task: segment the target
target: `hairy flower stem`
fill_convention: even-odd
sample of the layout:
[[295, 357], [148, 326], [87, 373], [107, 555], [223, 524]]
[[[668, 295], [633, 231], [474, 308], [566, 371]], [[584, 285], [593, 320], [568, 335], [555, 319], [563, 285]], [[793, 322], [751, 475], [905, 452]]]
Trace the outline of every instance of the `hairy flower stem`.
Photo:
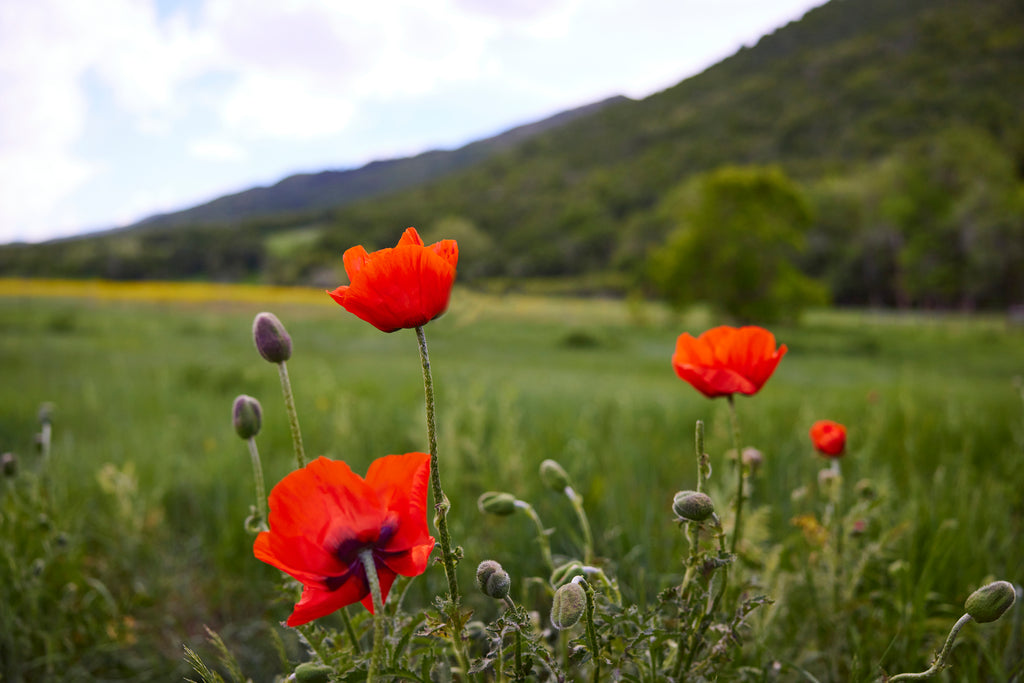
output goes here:
[[286, 364], [284, 361], [277, 363], [285, 405], [288, 416], [292, 440], [298, 468], [302, 468], [306, 465], [306, 461], [298, 419], [297, 413]]
[[735, 507], [733, 534], [730, 551], [735, 554], [740, 540], [742, 527], [742, 516], [744, 500], [744, 466], [740, 444], [740, 434], [733, 393], [727, 396], [730, 413], [730, 416], [737, 471], [737, 489]]
[[554, 567], [548, 534], [544, 527], [542, 522], [535, 510], [529, 503], [521, 500], [515, 500], [515, 508], [521, 509], [528, 515], [535, 525], [537, 529], [537, 541], [540, 546], [543, 558], [549, 573], [553, 572]]
[[586, 597], [585, 620], [587, 640], [592, 652], [593, 670], [592, 682], [599, 683], [600, 679], [600, 664], [599, 647], [596, 635], [596, 629], [594, 623], [594, 613], [595, 609], [594, 598], [594, 591], [590, 584], [584, 579], [578, 577], [573, 581], [578, 581], [584, 589]]
[[582, 504], [582, 497], [570, 486], [565, 487], [565, 494], [569, 499], [573, 507], [580, 525], [583, 537], [583, 563], [588, 565], [593, 563], [593, 543], [592, 534], [588, 519]]
[[384, 649], [385, 627], [385, 617], [379, 580], [371, 549], [365, 549], [359, 552], [360, 559], [365, 569], [367, 581], [370, 591], [374, 608], [374, 636], [372, 652], [367, 674], [367, 683], [372, 683], [377, 672], [380, 668]]
[[422, 325], [415, 328], [419, 344], [425, 393], [426, 415], [430, 461], [430, 477], [436, 512], [435, 521], [440, 538], [442, 557], [448, 583], [449, 597], [457, 608], [460, 601], [460, 596], [455, 569], [456, 561], [451, 546], [451, 540], [447, 523], [447, 513], [450, 508], [450, 503], [443, 491], [440, 480], [437, 447], [434, 390], [426, 338]]
[[898, 674], [885, 680], [889, 683], [900, 681], [923, 680], [933, 677], [946, 667], [946, 661], [952, 649], [955, 640], [959, 632], [968, 622], [972, 621], [972, 617], [968, 614], [964, 614], [953, 626], [948, 636], [942, 649], [938, 654], [928, 670], [923, 672]]
[[255, 488], [257, 517], [253, 526], [260, 530], [268, 530], [267, 498], [263, 473], [260, 458], [254, 437], [248, 437], [247, 442], [251, 457], [254, 476]]
[[[685, 599], [698, 562], [699, 548], [699, 537], [700, 523], [687, 520], [686, 525], [687, 539], [690, 545], [689, 557], [687, 563], [687, 568], [680, 589], [681, 596]], [[704, 446], [704, 426], [702, 421], [697, 420], [695, 430], [695, 446], [698, 470], [697, 492], [703, 492], [706, 481]]]
[[526, 672], [523, 667], [522, 650], [521, 615], [514, 602], [510, 597], [506, 595], [504, 601], [514, 619], [516, 625], [514, 647], [514, 672], [516, 681], [520, 681], [525, 680]]
[[427, 343], [423, 327], [417, 325], [416, 330], [421, 360], [425, 394], [426, 417], [430, 462], [430, 478], [435, 510], [434, 523], [438, 533], [448, 586], [450, 605], [450, 617], [452, 624], [452, 640], [457, 658], [464, 675], [468, 675], [468, 662], [462, 636], [464, 626], [460, 610], [461, 598], [457, 582], [456, 567], [457, 560], [452, 548], [450, 535], [447, 523], [447, 513], [450, 508], [450, 503], [441, 486], [437, 445], [434, 391]]

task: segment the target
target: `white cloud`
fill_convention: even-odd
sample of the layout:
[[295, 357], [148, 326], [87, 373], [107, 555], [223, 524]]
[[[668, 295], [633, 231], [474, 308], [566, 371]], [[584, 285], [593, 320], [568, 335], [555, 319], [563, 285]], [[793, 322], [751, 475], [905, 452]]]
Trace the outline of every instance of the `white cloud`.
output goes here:
[[193, 157], [204, 161], [219, 162], [232, 162], [243, 161], [247, 156], [246, 150], [241, 145], [228, 140], [213, 138], [203, 138], [192, 141], [188, 146], [188, 152]]
[[[737, 37], [748, 41], [792, 17], [807, 0], [772, 3], [726, 0], [727, 17], [706, 2], [642, 0], [627, 4], [612, 0], [405, 0], [358, 2], [330, 0], [200, 0], [194, 11], [158, 16], [155, 0], [0, 0], [0, 240], [45, 237], [50, 232], [112, 223], [130, 209], [147, 214], [142, 202], [205, 194], [197, 183], [208, 176], [211, 190], [230, 182], [222, 175], [213, 177], [203, 163], [223, 168], [243, 159], [255, 169], [231, 182], [236, 186], [324, 160], [324, 149], [337, 149], [334, 166], [355, 162], [345, 151], [367, 158], [395, 149], [420, 150], [483, 130], [493, 131], [618, 92], [640, 97], [733, 50]], [[278, 160], [257, 157], [257, 149], [320, 150], [303, 160], [294, 154]], [[373, 119], [392, 120], [405, 128], [388, 132]], [[352, 138], [370, 132], [383, 138]]]

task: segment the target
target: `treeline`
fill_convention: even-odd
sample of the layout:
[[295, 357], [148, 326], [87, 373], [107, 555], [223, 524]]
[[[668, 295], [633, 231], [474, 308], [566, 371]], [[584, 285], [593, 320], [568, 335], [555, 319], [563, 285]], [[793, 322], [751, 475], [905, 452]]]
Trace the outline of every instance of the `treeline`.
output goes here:
[[[280, 211], [171, 228], [147, 226], [102, 236], [41, 245], [0, 247], [0, 273], [45, 276], [246, 280], [327, 285], [341, 278], [340, 254], [356, 243], [373, 249], [392, 245], [405, 226], [416, 225], [427, 238], [453, 237], [461, 242], [460, 281], [514, 286], [525, 279], [556, 278], [593, 290], [675, 295], [665, 289], [663, 250], [700, 224], [699, 216], [731, 216], [720, 200], [702, 202], [701, 195], [738, 196], [736, 211], [755, 217], [762, 172], [792, 193], [798, 206], [783, 249], [791, 290], [851, 305], [994, 308], [1024, 303], [1021, 184], [1024, 177], [1024, 6], [1017, 0], [907, 0], [834, 0], [696, 76], [642, 101], [618, 101], [556, 128], [528, 136], [459, 172], [385, 196], [356, 200], [334, 208]], [[706, 260], [749, 243], [760, 227], [713, 231], [703, 241]], [[749, 169], [745, 180], [728, 169]], [[751, 291], [765, 287], [752, 277]]]

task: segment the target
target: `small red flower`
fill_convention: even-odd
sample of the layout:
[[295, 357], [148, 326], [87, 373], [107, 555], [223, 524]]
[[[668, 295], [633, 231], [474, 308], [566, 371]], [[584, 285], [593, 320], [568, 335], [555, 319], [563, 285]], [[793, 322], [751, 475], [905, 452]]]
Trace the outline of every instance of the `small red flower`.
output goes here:
[[269, 531], [258, 534], [254, 544], [255, 557], [282, 570], [303, 584], [302, 596], [287, 621], [288, 626], [299, 626], [360, 600], [372, 613], [372, 600], [360, 551], [371, 550], [384, 602], [396, 575], [417, 576], [425, 571], [435, 540], [428, 534], [426, 512], [430, 456], [421, 452], [382, 457], [371, 464], [365, 479], [353, 473], [346, 463], [321, 457], [301, 469], [292, 472], [274, 487], [269, 497]]
[[814, 423], [810, 429], [809, 434], [815, 449], [822, 454], [832, 458], [841, 457], [844, 453], [846, 441], [846, 427], [840, 423], [829, 420], [822, 420]]
[[735, 393], [750, 395], [757, 393], [773, 373], [780, 360], [788, 350], [784, 344], [777, 349], [774, 335], [763, 328], [752, 326], [738, 328], [721, 326], [706, 331], [696, 339], [686, 332], [679, 336], [672, 362], [677, 375], [709, 398], [731, 395]]
[[458, 262], [458, 246], [454, 240], [443, 240], [426, 247], [415, 228], [410, 227], [404, 233], [395, 248], [387, 248], [369, 253], [361, 245], [347, 249], [343, 256], [344, 267], [351, 283], [328, 293], [345, 309], [386, 333], [405, 328], [416, 328], [443, 314], [447, 308]]

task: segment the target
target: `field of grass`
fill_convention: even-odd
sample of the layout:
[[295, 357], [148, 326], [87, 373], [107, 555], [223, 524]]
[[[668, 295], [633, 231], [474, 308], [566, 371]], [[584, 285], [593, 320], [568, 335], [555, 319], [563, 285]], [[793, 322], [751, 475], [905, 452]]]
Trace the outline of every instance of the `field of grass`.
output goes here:
[[[276, 597], [276, 570], [252, 558], [252, 537], [242, 525], [252, 503], [252, 474], [245, 445], [233, 432], [229, 414], [234, 397], [245, 392], [263, 402], [264, 424], [258, 440], [269, 487], [294, 466], [276, 369], [259, 358], [251, 339], [252, 318], [261, 309], [275, 312], [293, 336], [295, 351], [289, 366], [307, 453], [346, 460], [359, 473], [380, 455], [426, 449], [420, 369], [414, 332], [379, 333], [318, 292], [182, 285], [47, 285], [0, 281], [0, 451], [18, 454], [18, 474], [0, 481], [0, 680], [178, 680], [189, 674], [182, 645], [209, 653], [204, 626], [217, 630], [254, 681], [271, 680], [278, 666], [269, 631], [292, 607]], [[760, 394], [737, 400], [743, 443], [762, 450], [764, 462], [752, 480], [748, 540], [741, 554], [752, 582], [777, 601], [758, 615], [742, 655], [751, 672], [798, 666], [821, 680], [874, 680], [882, 672], [925, 670], [972, 590], [994, 578], [1024, 583], [1024, 396], [1024, 331], [997, 317], [817, 311], [797, 326], [772, 328], [790, 351]], [[466, 601], [483, 617], [496, 608], [473, 591], [472, 571], [481, 559], [498, 559], [516, 580], [543, 571], [529, 520], [480, 515], [475, 500], [485, 490], [506, 490], [532, 503], [550, 528], [554, 553], [571, 555], [579, 544], [572, 509], [542, 486], [536, 471], [541, 460], [554, 457], [567, 469], [585, 500], [599, 555], [630, 603], [647, 604], [680, 579], [687, 541], [672, 520], [672, 494], [694, 485], [693, 425], [703, 419], [713, 466], [712, 492], [724, 510], [732, 488], [727, 404], [706, 399], [676, 377], [669, 361], [679, 332], [699, 333], [716, 322], [700, 311], [679, 318], [657, 307], [606, 301], [487, 296], [456, 290], [448, 314], [426, 327], [437, 394], [441, 472], [453, 507], [448, 522], [467, 559], [459, 567]], [[814, 541], [792, 520], [816, 511], [821, 460], [813, 454], [806, 430], [824, 417], [849, 427], [848, 455], [842, 461], [845, 498], [854, 501], [869, 483], [876, 496], [864, 508], [865, 533], [847, 546], [850, 569], [840, 610], [815, 591]], [[1007, 619], [964, 631], [945, 681], [1010, 680], [1024, 650], [1018, 605]], [[408, 603], [425, 606], [445, 586], [441, 566], [432, 566], [410, 589]], [[52, 402], [52, 451], [44, 463], [34, 443], [42, 404]], [[513, 583], [529, 606], [546, 615], [547, 606]]]

